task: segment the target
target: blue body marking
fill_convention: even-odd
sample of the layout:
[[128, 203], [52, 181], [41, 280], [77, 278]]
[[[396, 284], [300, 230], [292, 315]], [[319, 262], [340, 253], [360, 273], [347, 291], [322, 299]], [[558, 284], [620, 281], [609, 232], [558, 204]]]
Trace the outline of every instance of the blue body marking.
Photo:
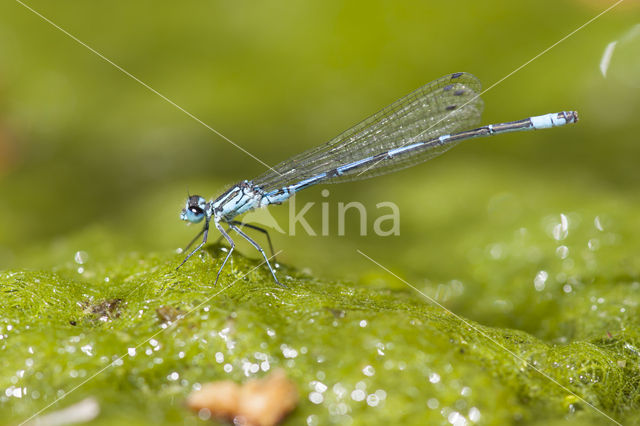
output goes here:
[[300, 190], [319, 183], [331, 183], [368, 178], [377, 175], [391, 172], [423, 162], [441, 154], [463, 140], [510, 132], [551, 128], [577, 122], [579, 116], [573, 110], [534, 116], [521, 120], [472, 128], [479, 123], [483, 105], [479, 97], [480, 83], [473, 75], [465, 73], [454, 73], [430, 83], [390, 105], [327, 143], [293, 157], [253, 180], [245, 180], [227, 190], [215, 200], [207, 202], [200, 195], [189, 196], [180, 218], [193, 223], [205, 222], [203, 229], [189, 245], [193, 244], [201, 234], [205, 236], [197, 248], [188, 254], [180, 266], [206, 243], [210, 222], [214, 224], [231, 247], [218, 272], [216, 282], [235, 246], [234, 242], [219, 223], [224, 223], [256, 247], [263, 256], [276, 282], [281, 285], [272, 266], [261, 247], [238, 227], [245, 226], [267, 233], [263, 229], [237, 221], [236, 217], [251, 210], [272, 204], [281, 204]]

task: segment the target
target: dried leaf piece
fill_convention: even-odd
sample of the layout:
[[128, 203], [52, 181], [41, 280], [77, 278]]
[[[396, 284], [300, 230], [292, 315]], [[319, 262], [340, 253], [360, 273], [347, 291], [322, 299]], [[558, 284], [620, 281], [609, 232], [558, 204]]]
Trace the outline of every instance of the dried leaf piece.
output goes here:
[[214, 417], [232, 420], [237, 415], [240, 395], [240, 386], [234, 382], [230, 381], [220, 381], [204, 384], [201, 389], [193, 392], [187, 397], [187, 406], [196, 412], [202, 409], [208, 409]]
[[298, 400], [298, 393], [295, 384], [287, 379], [283, 370], [277, 370], [265, 378], [252, 380], [241, 386], [231, 381], [222, 381], [205, 384], [199, 391], [192, 392], [187, 399], [187, 405], [196, 412], [207, 408], [214, 417], [226, 419], [240, 425], [251, 426], [272, 426], [277, 424], [291, 411], [295, 408]]
[[285, 415], [294, 409], [298, 400], [298, 396], [297, 389], [294, 383], [288, 380], [283, 370], [277, 370], [267, 377], [261, 380], [253, 380], [246, 383], [241, 389], [239, 404], [238, 420], [247, 422], [245, 424], [254, 426], [269, 426], [274, 425], [281, 421]]

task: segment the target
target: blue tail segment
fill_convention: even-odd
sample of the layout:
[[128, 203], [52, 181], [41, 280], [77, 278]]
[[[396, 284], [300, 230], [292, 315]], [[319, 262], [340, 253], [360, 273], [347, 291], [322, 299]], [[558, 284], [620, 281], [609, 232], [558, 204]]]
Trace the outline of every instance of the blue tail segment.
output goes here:
[[351, 162], [308, 178], [287, 187], [271, 191], [265, 194], [262, 199], [262, 204], [281, 204], [297, 192], [312, 185], [326, 181], [334, 177], [359, 170], [375, 170], [375, 168], [384, 164], [385, 160], [397, 160], [405, 156], [413, 156], [418, 155], [422, 152], [444, 147], [451, 144], [456, 144], [464, 140], [495, 135], [503, 133], [532, 130], [538, 130], [561, 126], [577, 122], [578, 114], [574, 111], [564, 111], [562, 112], [545, 114], [507, 123], [492, 124], [453, 134], [443, 135], [429, 140], [395, 148], [384, 152]]
[[[578, 114], [574, 110], [529, 117], [521, 120], [478, 127], [483, 107], [480, 82], [472, 74], [457, 72], [433, 81], [400, 99], [327, 142], [284, 161], [251, 181], [245, 180], [231, 187], [214, 200], [207, 202], [200, 196], [190, 196], [181, 215], [181, 219], [195, 223], [204, 220], [204, 227], [187, 248], [202, 235], [202, 242], [186, 256], [180, 267], [206, 243], [210, 225], [214, 226], [229, 243], [230, 249], [218, 272], [215, 283], [236, 245], [228, 233], [232, 231], [246, 240], [260, 252], [276, 283], [286, 287], [278, 281], [274, 269], [262, 248], [238, 226], [242, 223], [233, 218], [251, 210], [273, 204], [282, 204], [298, 191], [319, 183], [337, 183], [368, 178], [395, 171], [421, 163], [440, 155], [464, 140], [511, 132], [552, 128], [578, 122]], [[226, 232], [222, 224], [229, 228]]]

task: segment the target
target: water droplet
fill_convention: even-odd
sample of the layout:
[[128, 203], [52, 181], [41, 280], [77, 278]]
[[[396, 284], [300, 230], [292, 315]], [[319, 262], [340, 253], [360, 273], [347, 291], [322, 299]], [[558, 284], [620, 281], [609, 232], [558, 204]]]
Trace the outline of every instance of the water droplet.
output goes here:
[[547, 279], [548, 279], [548, 274], [546, 271], [542, 270], [540, 271], [539, 271], [534, 279], [534, 286], [537, 291], [543, 291], [545, 287]]
[[346, 388], [339, 383], [336, 383], [332, 388], [333, 393], [336, 395], [337, 399], [341, 399], [345, 396], [347, 391]]
[[375, 394], [369, 394], [366, 399], [367, 405], [374, 407], [378, 405], [380, 401], [379, 400], [378, 396]]
[[457, 426], [461, 426], [466, 425], [466, 419], [459, 412], [455, 411], [452, 411], [447, 417], [447, 419], [452, 425]]
[[74, 259], [76, 263], [81, 264], [85, 264], [88, 259], [88, 253], [84, 251], [77, 251], [74, 256]]
[[557, 256], [561, 259], [566, 259], [569, 254], [569, 249], [567, 246], [563, 245], [557, 247], [556, 252]]
[[469, 419], [473, 422], [477, 422], [480, 418], [481, 416], [480, 410], [479, 409], [475, 407], [471, 407], [468, 414]]
[[503, 248], [501, 244], [497, 243], [490, 246], [489, 247], [489, 254], [492, 259], [497, 260], [501, 259], [503, 256]]
[[203, 408], [198, 411], [198, 417], [202, 420], [209, 420], [211, 417], [211, 411], [207, 408]]
[[92, 353], [93, 347], [90, 345], [88, 344], [81, 347], [80, 350], [87, 355], [91, 356], [94, 354]]
[[[604, 78], [606, 78], [625, 88], [640, 88], [640, 78], [638, 78], [638, 71], [640, 68], [640, 64], [637, 53], [640, 48], [640, 24], [635, 24], [617, 39], [608, 43], [603, 53], [600, 63], [600, 70]], [[615, 53], [615, 60], [611, 60]]]
[[324, 393], [328, 388], [324, 383], [317, 381], [312, 381], [312, 387], [313, 385], [315, 391], [320, 393]]
[[375, 373], [375, 368], [370, 365], [368, 365], [364, 367], [362, 371], [366, 376], [373, 376]]
[[309, 395], [309, 399], [312, 403], [317, 404], [321, 404], [324, 400], [324, 398], [322, 394], [318, 392], [311, 392]]
[[286, 344], [282, 344], [280, 348], [285, 358], [295, 358], [298, 356], [298, 352], [296, 349], [288, 347]]
[[568, 236], [568, 232], [569, 224], [567, 216], [564, 214], [560, 214], [560, 222], [553, 227], [552, 234], [555, 240], [563, 240]]
[[599, 216], [596, 216], [594, 220], [594, 225], [597, 230], [601, 231], [605, 230], [604, 229], [602, 225], [601, 220]]
[[366, 394], [363, 390], [359, 389], [357, 389], [353, 391], [352, 390], [351, 397], [354, 401], [362, 401], [365, 399], [366, 395]]

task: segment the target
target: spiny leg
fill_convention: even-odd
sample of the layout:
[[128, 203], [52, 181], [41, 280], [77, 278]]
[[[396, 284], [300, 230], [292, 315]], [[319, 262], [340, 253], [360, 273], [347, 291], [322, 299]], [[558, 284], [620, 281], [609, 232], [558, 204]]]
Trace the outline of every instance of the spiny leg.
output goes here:
[[259, 227], [255, 225], [245, 223], [240, 221], [234, 220], [229, 222], [231, 223], [231, 224], [249, 228], [255, 230], [256, 230], [265, 234], [268, 242], [273, 261], [276, 262], [276, 259], [274, 253], [273, 246], [271, 240], [270, 235], [266, 229]]
[[278, 280], [276, 275], [263, 249], [254, 241], [234, 224], [235, 223], [230, 222], [229, 224], [232, 229], [241, 236], [245, 239], [259, 251], [262, 255], [271, 272], [274, 279], [277, 284], [285, 288], [289, 288]]
[[[193, 251], [189, 253], [176, 269], [178, 269], [191, 257], [198, 251], [202, 248], [202, 247], [207, 241], [209, 225], [209, 219], [207, 218], [204, 226], [201, 232], [197, 235], [196, 240], [201, 234], [205, 234], [202, 241]], [[195, 240], [195, 239], [188, 245], [190, 246]]]
[[205, 229], [203, 228], [188, 244], [184, 249], [185, 252], [191, 247], [200, 236], [204, 233]]
[[[275, 262], [277, 261], [274, 254], [274, 251], [270, 235], [266, 229], [250, 224], [235, 220], [228, 222], [231, 224], [238, 225], [242, 227], [247, 227], [256, 230], [265, 234], [268, 242], [273, 261]], [[223, 238], [222, 234], [216, 241], [216, 244], [220, 242]], [[231, 228], [231, 227], [227, 228], [227, 234]]]
[[235, 244], [231, 237], [224, 230], [220, 224], [216, 222], [215, 224], [216, 228], [220, 231], [221, 235], [227, 240], [230, 245], [230, 247], [229, 251], [222, 264], [217, 274], [216, 279], [214, 283], [214, 287], [216, 285], [220, 275], [227, 261], [231, 255], [235, 247]]
[[[214, 244], [216, 245], [225, 237], [222, 235], [220, 235], [217, 240], [216, 240]], [[231, 227], [228, 227], [226, 233], [227, 231], [227, 235], [231, 229]]]

